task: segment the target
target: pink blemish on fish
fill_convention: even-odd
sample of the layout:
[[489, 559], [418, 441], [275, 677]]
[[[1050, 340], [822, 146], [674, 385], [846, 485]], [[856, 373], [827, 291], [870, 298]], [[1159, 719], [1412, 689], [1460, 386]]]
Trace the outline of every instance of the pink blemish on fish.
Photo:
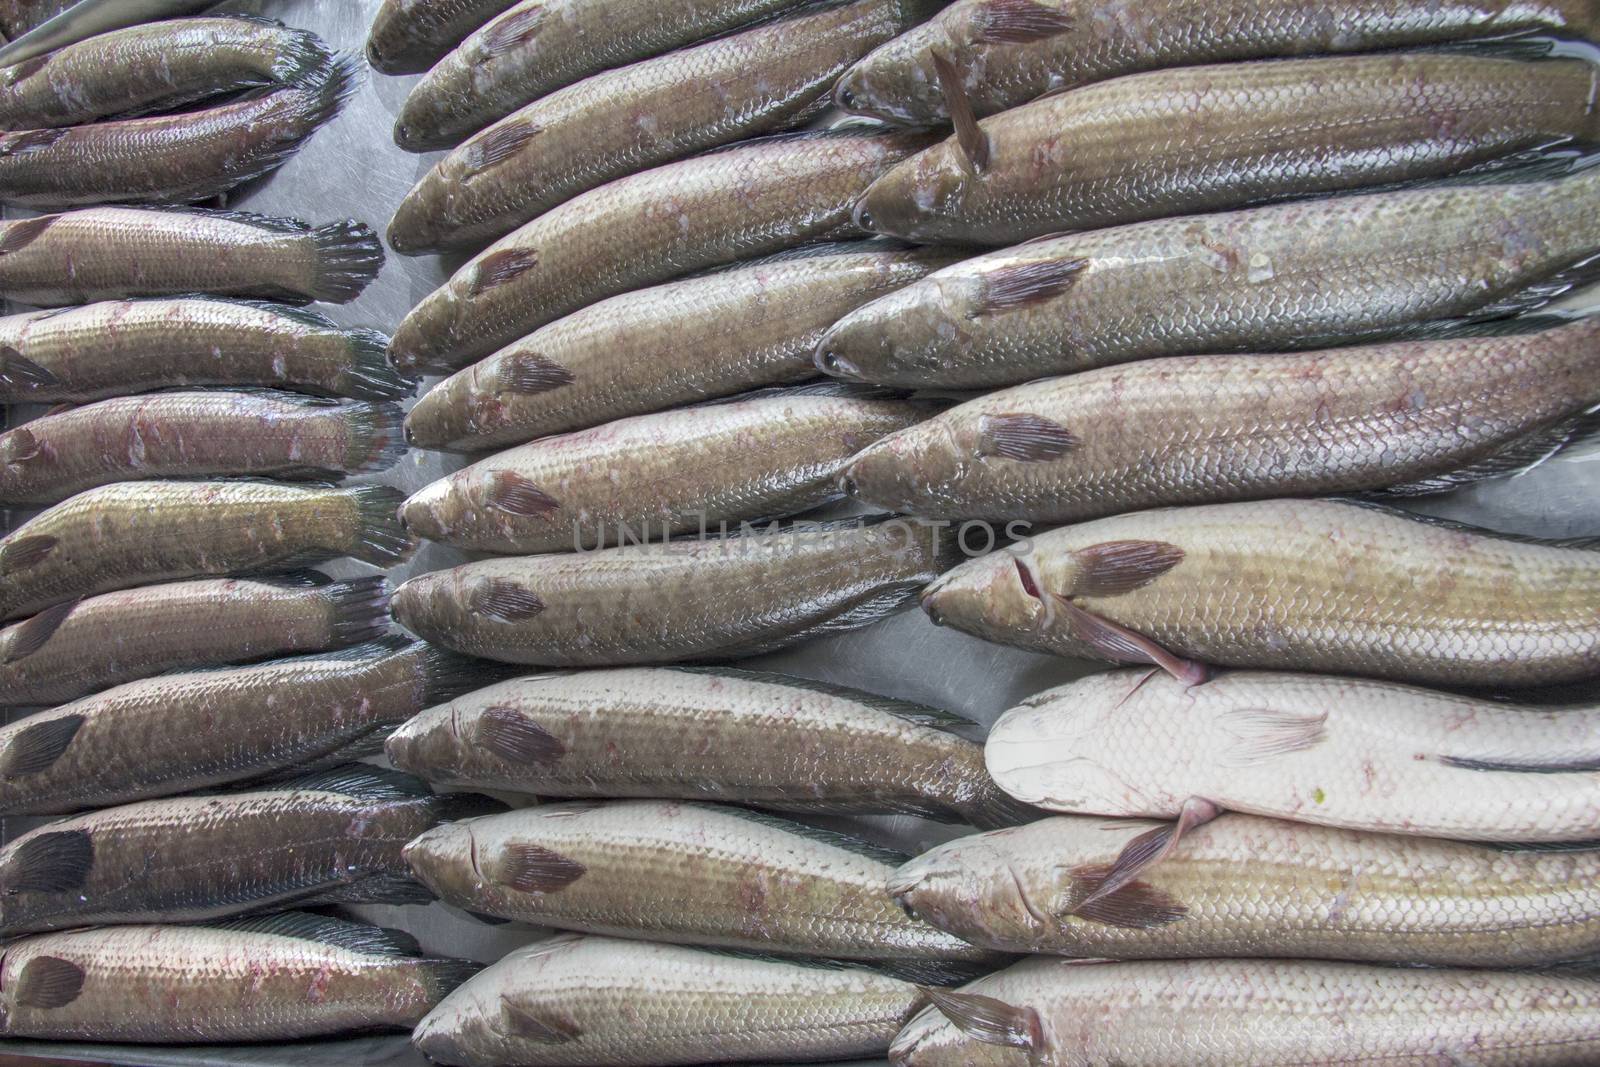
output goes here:
[[319, 1004], [326, 1000], [332, 976], [331, 967], [323, 966], [314, 974], [307, 992], [307, 1002], [313, 1004]]

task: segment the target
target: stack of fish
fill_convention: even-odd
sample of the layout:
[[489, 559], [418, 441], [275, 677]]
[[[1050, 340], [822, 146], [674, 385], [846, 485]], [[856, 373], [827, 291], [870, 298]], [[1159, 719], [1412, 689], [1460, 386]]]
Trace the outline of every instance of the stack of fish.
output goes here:
[[[1520, 472], [1588, 438], [1600, 405], [1600, 321], [1533, 313], [1600, 276], [1597, 67], [1550, 44], [1600, 35], [1593, 3], [1245, 0], [1098, 6], [1075, 0], [957, 0], [924, 24], [911, 4], [524, 2], [387, 4], [370, 49], [397, 70], [422, 71], [394, 131], [402, 148], [454, 148], [416, 185], [390, 226], [403, 253], [482, 249], [400, 324], [389, 354], [404, 373], [444, 373], [405, 422], [413, 445], [484, 456], [404, 503], [410, 532], [489, 557], [411, 580], [395, 592], [395, 615], [415, 632], [462, 653], [567, 672], [513, 679], [425, 712], [390, 737], [390, 761], [435, 783], [568, 799], [430, 830], [405, 849], [417, 878], [461, 909], [575, 932], [515, 952], [445, 1000], [415, 1031], [419, 1048], [447, 1064], [662, 1064], [891, 1055], [898, 1064], [1049, 1063], [1586, 1062], [1600, 1054], [1600, 985], [1579, 974], [1526, 970], [1593, 956], [1600, 943], [1596, 853], [1578, 850], [1600, 818], [1600, 709], [1520, 707], [1412, 686], [1526, 687], [1600, 676], [1600, 561], [1589, 544], [1542, 543], [1428, 520], [1381, 503]], [[952, 717], [853, 691], [700, 663], [751, 655], [881, 618], [915, 596], [935, 622], [1022, 648], [1136, 665], [1041, 694], [999, 721], [981, 767]], [[991, 827], [904, 864], [791, 820], [814, 813], [909, 812]], [[728, 524], [806, 513], [843, 492], [889, 516], [725, 533]], [[881, 124], [726, 143], [805, 123], [840, 69], [834, 101]], [[950, 523], [1003, 523], [1015, 543], [959, 565]], [[1041, 954], [957, 990], [949, 981], [1018, 953]], [[997, 390], [951, 407], [906, 395], [914, 391]]]
[[[348, 762], [380, 750], [386, 730], [487, 677], [469, 660], [390, 633], [388, 585], [382, 573], [336, 581], [306, 566], [349, 557], [383, 568], [415, 549], [395, 515], [401, 496], [385, 486], [335, 483], [390, 467], [403, 451], [401, 400], [415, 385], [386, 362], [386, 335], [342, 327], [300, 304], [354, 299], [378, 272], [383, 253], [370, 228], [352, 221], [314, 228], [294, 220], [210, 210], [111, 205], [0, 223], [0, 294], [50, 309], [0, 318], [0, 404], [56, 406], [0, 434], [0, 509], [42, 510], [0, 536], [0, 706], [34, 710], [0, 729], [0, 816], [68, 815], [13, 838], [0, 852], [0, 937], [11, 939], [0, 953], [0, 1034], [108, 1041], [276, 1040], [413, 1025], [478, 967], [465, 961], [426, 957], [406, 935], [293, 909], [335, 903], [429, 901], [401, 857], [406, 842], [445, 819], [496, 809], [482, 798], [437, 796], [418, 778]], [[337, 110], [355, 71], [311, 34], [248, 17], [176, 19], [104, 34], [0, 71], [0, 162], [0, 199], [35, 207], [130, 200], [185, 202], [213, 196], [277, 165]], [[0, 5], [8, 32], [45, 16], [48, 4]], [[115, 117], [226, 97], [232, 101], [158, 118]]]

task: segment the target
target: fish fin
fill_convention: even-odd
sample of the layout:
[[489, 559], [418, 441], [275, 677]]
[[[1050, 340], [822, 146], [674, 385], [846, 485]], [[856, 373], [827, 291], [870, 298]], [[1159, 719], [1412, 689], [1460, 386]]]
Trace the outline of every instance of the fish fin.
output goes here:
[[549, 9], [542, 5], [530, 7], [523, 7], [503, 15], [483, 30], [477, 43], [479, 55], [485, 59], [496, 58], [521, 47], [540, 33], [542, 27], [549, 15]]
[[1065, 10], [1048, 6], [1035, 0], [988, 0], [977, 15], [974, 42], [978, 44], [1024, 44], [1039, 41], [1069, 32], [1075, 27], [1075, 20]]
[[520, 152], [543, 131], [543, 127], [525, 119], [517, 119], [501, 123], [478, 135], [465, 146], [467, 154], [467, 177], [476, 176], [496, 166]]
[[[955, 960], [916, 959], [857, 961], [857, 965], [898, 980], [926, 987], [947, 987], [964, 985], [993, 973], [997, 963]], [[996, 953], [996, 961], [1007, 959], [1002, 954]]]
[[1548, 538], [1496, 530], [1437, 516], [1406, 510], [1385, 502], [1361, 497], [1326, 497], [1327, 501], [1384, 513], [1397, 518], [1443, 529], [1521, 544], [1589, 551], [1600, 551], [1600, 535], [1569, 538]]
[[349, 437], [349, 450], [345, 465], [349, 474], [361, 474], [381, 472], [395, 465], [405, 455], [407, 447], [403, 434], [403, 411], [396, 403], [366, 403], [349, 409], [346, 415]]
[[118, 210], [135, 210], [172, 215], [185, 215], [233, 222], [253, 227], [269, 233], [290, 235], [311, 233], [311, 226], [302, 220], [247, 211], [187, 206], [137, 205], [118, 205]]
[[[1416, 183], [1391, 185], [1391, 188], [1423, 189], [1430, 188], [1473, 187], [1529, 184], [1562, 179], [1600, 165], [1600, 155], [1587, 155], [1575, 150], [1555, 151], [1548, 147], [1522, 156], [1516, 164], [1473, 168], [1449, 176]], [[1362, 194], [1373, 192], [1369, 189]]]
[[0, 235], [0, 256], [20, 251], [42, 236], [52, 225], [60, 219], [61, 215], [44, 215], [15, 222], [6, 227]]
[[494, 578], [477, 583], [469, 599], [469, 608], [473, 613], [482, 615], [496, 622], [514, 624], [531, 620], [543, 612], [546, 606], [537, 594], [507, 579]]
[[540, 1044], [558, 1045], [568, 1043], [582, 1037], [583, 1031], [576, 1021], [553, 1009], [536, 1010], [515, 1005], [502, 995], [501, 1000], [501, 1015], [508, 1031], [520, 1038]]
[[1591, 443], [1600, 436], [1600, 409], [1567, 419], [1504, 444], [1495, 451], [1465, 466], [1420, 480], [1386, 488], [1377, 494], [1381, 497], [1405, 497], [1445, 492], [1486, 479], [1520, 476], [1568, 450]]
[[1073, 913], [1078, 914], [1122, 891], [1134, 883], [1139, 875], [1170, 855], [1185, 834], [1221, 815], [1221, 807], [1200, 797], [1189, 797], [1183, 804], [1177, 819], [1173, 822], [1138, 835], [1125, 846], [1096, 888], [1074, 905]]
[[1109, 598], [1131, 593], [1151, 583], [1182, 562], [1185, 554], [1181, 547], [1165, 542], [1130, 539], [1104, 542], [1076, 550], [1071, 554], [1079, 570], [1071, 591], [1074, 596]]
[[982, 302], [976, 314], [985, 315], [1019, 309], [1055, 298], [1070, 289], [1089, 265], [1089, 260], [1084, 258], [1041, 260], [1014, 266], [1000, 267], [984, 273]]
[[542, 517], [561, 509], [560, 502], [540, 489], [533, 481], [513, 471], [501, 470], [491, 475], [491, 486], [484, 496], [484, 504], [491, 508], [521, 517]]
[[504, 813], [512, 809], [507, 804], [484, 795], [475, 793], [451, 793], [435, 795], [435, 805], [440, 821], [457, 821]]
[[0, 386], [16, 389], [31, 387], [47, 388], [61, 384], [58, 378], [50, 371], [9, 346], [0, 346]]
[[472, 960], [444, 957], [426, 957], [418, 960], [417, 965], [423, 981], [430, 991], [430, 1002], [436, 1004], [482, 971], [485, 966]]
[[1228, 766], [1243, 767], [1313, 748], [1327, 739], [1326, 713], [1303, 715], [1267, 708], [1236, 708], [1225, 713], [1219, 720], [1234, 742], [1228, 754]]
[[1079, 439], [1060, 423], [1040, 416], [1022, 413], [983, 415], [979, 422], [978, 452], [980, 456], [1001, 458], [1022, 462], [1038, 462], [1058, 459], [1079, 444]]
[[309, 295], [316, 300], [338, 304], [346, 303], [361, 294], [376, 277], [385, 261], [382, 246], [371, 227], [357, 220], [343, 220], [311, 230], [315, 261]]
[[969, 718], [941, 709], [883, 696], [866, 691], [813, 679], [762, 671], [720, 666], [694, 666], [673, 664], [661, 668], [686, 673], [744, 679], [789, 687], [854, 701], [910, 722], [943, 730], [976, 729], [979, 724]]
[[1543, 280], [1485, 305], [1472, 313], [1472, 318], [1489, 319], [1518, 315], [1541, 308], [1575, 290], [1588, 287], [1600, 281], [1600, 254], [1574, 263]]
[[1568, 760], [1556, 760], [1543, 762], [1508, 760], [1484, 760], [1464, 757], [1442, 756], [1437, 760], [1446, 766], [1461, 769], [1517, 773], [1542, 774], [1575, 773], [1592, 773], [1600, 770], [1600, 757], [1593, 756]]
[[378, 638], [387, 632], [391, 621], [389, 606], [390, 596], [386, 577], [381, 574], [334, 582], [324, 587], [319, 594], [329, 601], [331, 613], [329, 628], [332, 639], [341, 644], [354, 644]]
[[463, 912], [477, 921], [486, 925], [495, 926], [509, 925], [513, 920], [478, 912], [470, 911]]
[[8, 466], [21, 464], [37, 458], [41, 453], [41, 446], [36, 436], [28, 426], [24, 425], [0, 435], [0, 439], [6, 440], [9, 446], [6, 450], [11, 456], [4, 462]]
[[923, 986], [922, 991], [939, 1011], [965, 1035], [982, 1043], [1027, 1050], [1035, 1055], [1043, 1046], [1042, 1022], [1036, 1010], [1025, 1005], [1013, 1006], [998, 999], [978, 994]]
[[420, 947], [414, 937], [401, 931], [302, 911], [290, 911], [201, 924], [209, 928], [234, 932], [266, 934], [315, 942], [356, 952], [393, 957], [413, 957], [420, 954]]
[[1553, 38], [1522, 34], [1483, 38], [1474, 40], [1438, 43], [1415, 47], [1416, 51], [1470, 56], [1476, 58], [1489, 58], [1528, 61], [1543, 59], [1551, 54], [1556, 44]]
[[327, 792], [343, 795], [354, 799], [374, 801], [405, 801], [431, 797], [432, 791], [422, 779], [404, 773], [370, 765], [357, 763], [345, 765], [294, 777], [275, 784], [274, 789]]
[[754, 809], [734, 806], [717, 807], [720, 812], [755, 824], [793, 834], [798, 837], [837, 848], [858, 856], [896, 867], [902, 866], [912, 858], [904, 852], [880, 846], [851, 835], [795, 821]]
[[1040, 820], [1048, 815], [1043, 810], [1012, 797], [988, 782], [988, 787], [980, 798], [963, 806], [961, 818], [981, 830], [999, 829], [1022, 825]]
[[945, 103], [955, 131], [955, 138], [965, 164], [973, 175], [981, 175], [988, 169], [991, 157], [989, 139], [979, 124], [959, 72], [953, 62], [940, 51], [934, 48], [930, 55]]
[[82, 601], [78, 599], [50, 607], [11, 628], [8, 641], [0, 655], [0, 665], [11, 665], [39, 651], [51, 638]]
[[515, 891], [525, 893], [551, 893], [558, 892], [582, 878], [588, 871], [583, 863], [533, 843], [516, 843], [507, 846], [499, 862], [495, 865], [499, 872], [495, 880]]
[[11, 779], [43, 771], [55, 763], [64, 753], [86, 720], [85, 715], [74, 713], [23, 726], [13, 737], [0, 761], [0, 777]]
[[469, 657], [429, 644], [425, 648], [422, 670], [425, 686], [424, 699], [428, 705], [443, 703], [463, 694], [515, 676], [520, 670], [514, 666]]
[[507, 248], [499, 251], [488, 253], [475, 267], [469, 295], [477, 296], [489, 290], [509, 283], [538, 266], [540, 258], [536, 249]]
[[1065, 912], [1082, 919], [1124, 929], [1152, 929], [1178, 921], [1187, 915], [1187, 908], [1169, 895], [1141, 881], [1133, 881], [1106, 895], [1097, 896], [1098, 890], [1112, 871], [1112, 865], [1096, 865], [1076, 868], [1070, 872], [1088, 891], [1079, 899], [1088, 902], [1070, 905]]
[[52, 535], [26, 535], [0, 544], [0, 574], [12, 574], [42, 563], [58, 548], [59, 539]]
[[94, 848], [91, 836], [86, 830], [44, 832], [20, 842], [7, 864], [4, 882], [6, 891], [57, 893], [80, 889], [85, 885], [94, 861]]
[[345, 904], [425, 905], [436, 902], [438, 898], [425, 886], [404, 874], [390, 872], [370, 875], [306, 898], [301, 903], [307, 906], [321, 906]]
[[1454, 319], [1432, 320], [1405, 326], [1387, 335], [1397, 340], [1426, 340], [1512, 337], [1530, 335], [1576, 323], [1591, 316], [1548, 310], [1543, 310], [1511, 318], [1489, 319]]
[[389, 485], [369, 485], [346, 490], [353, 499], [358, 510], [359, 528], [355, 544], [348, 554], [375, 566], [384, 566], [402, 562], [415, 552], [417, 544], [405, 530], [399, 519], [399, 508], [406, 498], [403, 494]]
[[18, 1005], [39, 1009], [56, 1009], [71, 1003], [80, 995], [86, 976], [82, 966], [53, 956], [37, 956], [27, 961], [17, 978], [13, 996]]
[[70, 129], [66, 127], [58, 127], [14, 132], [0, 135], [0, 159], [42, 150], [54, 145], [69, 133]]
[[792, 635], [774, 640], [754, 643], [719, 653], [716, 659], [740, 659], [773, 651], [823, 637], [853, 631], [887, 618], [916, 601], [924, 587], [924, 583], [902, 583], [877, 591], [835, 616]]
[[560, 739], [540, 725], [511, 707], [493, 707], [484, 711], [478, 718], [473, 734], [473, 740], [492, 754], [508, 762], [521, 765], [532, 764], [555, 764], [567, 754], [567, 748]]
[[1152, 665], [1160, 668], [1179, 680], [1192, 685], [1202, 684], [1209, 676], [1209, 669], [1203, 664], [1180, 657], [1146, 637], [1094, 613], [1089, 612], [1057, 594], [1052, 594], [1066, 615], [1069, 629], [1073, 637], [1089, 646], [1099, 655], [1115, 663]]
[[348, 364], [338, 372], [334, 389], [337, 393], [357, 399], [379, 401], [404, 399], [415, 394], [420, 379], [404, 373], [390, 362], [387, 355], [390, 339], [387, 335], [377, 330], [358, 328], [342, 330], [347, 340]]
[[532, 352], [520, 352], [502, 359], [498, 368], [496, 378], [499, 389], [504, 392], [525, 395], [533, 395], [553, 390], [576, 382], [576, 376], [564, 366], [541, 354]]

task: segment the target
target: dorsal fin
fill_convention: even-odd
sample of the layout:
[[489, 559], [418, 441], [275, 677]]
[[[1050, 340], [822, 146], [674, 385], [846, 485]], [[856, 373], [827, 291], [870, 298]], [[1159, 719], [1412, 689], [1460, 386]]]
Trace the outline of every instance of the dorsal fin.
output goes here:
[[285, 912], [269, 915], [253, 916], [205, 925], [213, 929], [246, 933], [267, 934], [316, 942], [356, 952], [393, 957], [412, 957], [420, 955], [420, 948], [414, 937], [401, 931], [304, 912]]
[[874, 844], [850, 835], [805, 824], [749, 808], [700, 804], [695, 806], [725, 814], [777, 830], [781, 830], [818, 843], [829, 845], [872, 860], [897, 867], [909, 862], [910, 856], [902, 852]]
[[385, 768], [356, 763], [322, 770], [274, 783], [274, 789], [330, 792], [361, 800], [380, 802], [422, 799], [433, 795], [426, 781], [414, 776]]
[[672, 665], [661, 669], [694, 674], [743, 679], [805, 690], [858, 703], [916, 724], [943, 730], [979, 728], [975, 721], [945, 710], [880, 695], [850, 687], [802, 677], [731, 667], [704, 667], [684, 665]]

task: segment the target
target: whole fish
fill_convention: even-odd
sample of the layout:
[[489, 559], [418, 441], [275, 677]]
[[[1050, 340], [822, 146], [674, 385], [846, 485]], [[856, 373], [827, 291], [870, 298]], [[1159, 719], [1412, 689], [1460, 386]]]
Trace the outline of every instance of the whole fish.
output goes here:
[[979, 517], [1065, 523], [1164, 505], [1379, 489], [1408, 493], [1442, 491], [1483, 478], [1526, 470], [1592, 428], [1590, 411], [1600, 405], [1600, 318], [1532, 334], [1402, 343], [1299, 354], [1172, 357], [1089, 371], [993, 392], [879, 441], [855, 457], [843, 477], [849, 492], [881, 508], [938, 518]]
[[285, 305], [188, 298], [117, 301], [0, 318], [0, 403], [77, 403], [173, 387], [212, 386], [265, 386], [368, 400], [395, 400], [412, 394], [416, 383], [401, 376], [386, 361], [387, 336], [374, 330], [342, 328], [318, 313]]
[[452, 799], [434, 796], [420, 780], [375, 768], [349, 764], [259, 791], [145, 801], [60, 820], [16, 838], [0, 852], [0, 875], [9, 892], [0, 903], [0, 933], [6, 935], [90, 925], [206, 921], [250, 911], [327, 903], [425, 903], [433, 898], [411, 878], [401, 853], [406, 843], [463, 807]]
[[1155, 356], [1325, 347], [1389, 337], [1417, 324], [1469, 316], [1490, 318], [1539, 306], [1596, 276], [1600, 231], [1592, 208], [1600, 194], [1600, 166], [1554, 180], [1485, 181], [1269, 206], [1231, 213], [1168, 219], [1037, 241], [956, 264], [849, 313], [818, 343], [818, 367], [837, 376], [913, 386], [991, 387]]
[[1590, 841], [1600, 809], [1600, 708], [1593, 705], [1541, 710], [1369, 680], [1260, 672], [1226, 673], [1197, 686], [1142, 672], [1116, 670], [1043, 692], [1009, 711], [995, 724], [986, 748], [987, 765], [1001, 789], [1048, 810], [1080, 814], [1181, 819], [1141, 838], [1182, 856], [1192, 829], [1224, 810], [1347, 829], [1459, 839], [1531, 843]]
[[920, 6], [931, 0], [852, 0], [829, 4], [683, 50], [598, 74], [534, 102], [480, 133], [433, 167], [399, 205], [387, 231], [390, 247], [403, 254], [487, 244], [575, 196], [617, 178], [740, 139], [805, 123], [816, 115], [833, 80], [855, 59], [912, 23]]
[[628, 0], [521, 0], [477, 30], [440, 61], [410, 90], [394, 130], [397, 145], [416, 152], [453, 147], [466, 137], [523, 106], [588, 76], [668, 52], [801, 5], [803, 0], [683, 0], [641, 6]]
[[1600, 674], [1600, 621], [1594, 606], [1600, 591], [1600, 553], [1585, 544], [1535, 541], [1349, 501], [1271, 500], [1140, 512], [1057, 529], [958, 567], [928, 587], [922, 604], [934, 620], [978, 636], [1031, 649], [1129, 663], [1155, 663], [1190, 678], [1203, 673], [1185, 659], [1223, 666], [1326, 671], [1462, 686], [1558, 684]]
[[893, 519], [865, 525], [809, 523], [718, 538], [628, 545], [593, 552], [485, 560], [412, 578], [395, 591], [392, 607], [398, 621], [421, 636], [466, 653], [509, 662], [551, 666], [605, 666], [755, 655], [816, 637], [860, 628], [896, 612], [958, 557], [949, 532]]
[[314, 229], [303, 222], [248, 213], [120, 207], [101, 207], [24, 219], [0, 225], [0, 295], [27, 304], [55, 306], [138, 296], [161, 296], [199, 292], [304, 302], [316, 300], [345, 304], [361, 293], [377, 274], [383, 262], [382, 247], [368, 225], [350, 219]]
[[511, 6], [514, 0], [383, 0], [376, 13], [369, 33], [366, 52], [371, 65], [384, 74], [415, 74], [428, 69], [473, 31]]
[[1442, 176], [1556, 143], [1594, 143], [1600, 136], [1600, 74], [1593, 63], [1577, 58], [1535, 62], [1428, 52], [1254, 62], [1138, 73], [1036, 101], [979, 123], [959, 109], [954, 137], [902, 162], [872, 184], [856, 209], [863, 228], [915, 240], [1011, 244], [1041, 235], [1238, 207], [1272, 200]]
[[51, 505], [83, 490], [114, 482], [166, 477], [241, 476], [338, 479], [346, 475], [385, 470], [396, 463], [406, 448], [401, 434], [402, 412], [398, 405], [328, 399], [266, 390], [242, 392], [195, 390], [113, 398], [43, 416], [0, 435], [0, 505]]
[[116, 483], [83, 492], [25, 522], [0, 542], [0, 621], [89, 595], [179, 578], [232, 574], [347, 556], [380, 566], [407, 559], [416, 547], [401, 528], [395, 511], [402, 496], [387, 485], [334, 489], [251, 482], [148, 481]]
[[821, 333], [846, 312], [952, 261], [943, 251], [863, 244], [825, 244], [644, 290], [622, 294], [578, 310], [434, 386], [411, 410], [404, 423], [408, 441], [421, 447], [465, 451], [486, 450], [758, 387], [798, 382], [815, 374], [811, 354]]
[[187, 203], [215, 197], [281, 166], [319, 129], [335, 117], [360, 83], [354, 58], [347, 55], [301, 81], [229, 102], [181, 113], [0, 134], [0, 198], [27, 207], [52, 208], [113, 202]]
[[1107, 877], [1125, 844], [1162, 826], [1149, 821], [1063, 816], [948, 842], [907, 863], [890, 880], [890, 890], [912, 913], [968, 941], [999, 951], [1124, 959], [1250, 957], [1337, 959], [1469, 967], [1536, 966], [1592, 957], [1600, 943], [1600, 851], [1506, 851], [1463, 843], [1307, 826], [1229, 813], [1187, 834], [1173, 853], [1134, 883], [1078, 910]]
[[57, 705], [119, 684], [172, 671], [334, 649], [383, 636], [389, 626], [388, 593], [385, 577], [373, 576], [333, 582], [314, 572], [271, 578], [200, 579], [130, 589], [63, 603], [0, 630], [0, 705]]
[[297, 83], [316, 74], [333, 62], [333, 54], [316, 34], [251, 17], [168, 19], [107, 32], [0, 70], [0, 130], [23, 130], [77, 125], [138, 112], [169, 109], [210, 97], [270, 86]]
[[999, 957], [905, 914], [884, 886], [904, 857], [846, 836], [739, 808], [655, 800], [620, 800], [611, 802], [579, 801], [541, 806], [434, 827], [406, 846], [404, 856], [416, 877], [446, 902], [471, 911], [556, 928], [650, 940], [822, 957], [993, 965]]
[[319, 915], [290, 912], [202, 926], [143, 925], [95, 928], [38, 935], [9, 943], [0, 963], [0, 1033], [15, 1038], [167, 1044], [287, 1040], [383, 1029], [409, 1029], [446, 995], [481, 968], [466, 960], [419, 957], [416, 942], [409, 935]]
[[444, 999], [414, 1030], [412, 1043], [431, 1059], [464, 1067], [498, 1067], [509, 1062], [534, 1067], [605, 1067], [745, 1062], [761, 1057], [787, 1061], [831, 1060], [883, 1054], [899, 1028], [926, 1000], [915, 985], [869, 970], [808, 962], [747, 958], [684, 947], [594, 937], [562, 936], [517, 949]]
[[1038, 815], [997, 790], [983, 765], [982, 747], [950, 730], [976, 727], [962, 718], [933, 708], [802, 679], [723, 668], [615, 668], [536, 675], [496, 684], [424, 712], [391, 734], [385, 751], [392, 764], [434, 782], [554, 797], [664, 797], [723, 801], [788, 811], [844, 814], [899, 813], [992, 827], [1014, 824]]
[[934, 125], [950, 118], [935, 55], [949, 61], [962, 95], [978, 117], [1005, 111], [1052, 92], [1139, 71], [1281, 56], [1368, 51], [1537, 33], [1588, 39], [1600, 38], [1600, 15], [1589, 0], [1554, 0], [1531, 5], [1517, 0], [1435, 0], [1423, 8], [1406, 0], [1331, 0], [1310, 6], [1301, 0], [1236, 0], [1222, 7], [1209, 0], [1149, 0], [1139, 3], [1096, 4], [1087, 0], [957, 0], [928, 22], [875, 50], [841, 78], [834, 98], [846, 110], [915, 125]]
[[792, 515], [836, 499], [838, 476], [855, 452], [886, 435], [911, 426], [930, 412], [924, 404], [845, 393], [825, 385], [633, 417], [571, 434], [534, 441], [483, 460], [426, 486], [402, 504], [401, 519], [412, 534], [467, 549], [516, 554], [591, 548], [626, 542], [630, 531], [658, 529], [666, 534], [684, 534], [719, 524]]
[[956, 991], [931, 990], [934, 1003], [898, 1035], [889, 1056], [895, 1067], [915, 1067], [1136, 1064], [1142, 1067], [1273, 1067], [1380, 1063], [1403, 1067], [1469, 1062], [1477, 1067], [1572, 1067], [1600, 1056], [1600, 981], [1577, 975], [1387, 967], [1317, 961], [1213, 960], [1089, 963], [1043, 958], [1027, 960]]
[[876, 135], [842, 131], [770, 137], [622, 178], [582, 195], [539, 217], [477, 256], [404, 318], [391, 343], [391, 359], [400, 368], [458, 369], [558, 318], [603, 298], [670, 279], [701, 268], [778, 251], [813, 241], [859, 235], [849, 217], [852, 205], [875, 176], [928, 141], [920, 134]]
[[0, 727], [0, 813], [54, 814], [141, 800], [265, 777], [309, 764], [334, 763], [380, 751], [384, 733], [429, 706], [498, 677], [494, 670], [424, 644], [394, 635], [338, 652], [278, 660], [256, 665], [171, 674], [136, 681]]

